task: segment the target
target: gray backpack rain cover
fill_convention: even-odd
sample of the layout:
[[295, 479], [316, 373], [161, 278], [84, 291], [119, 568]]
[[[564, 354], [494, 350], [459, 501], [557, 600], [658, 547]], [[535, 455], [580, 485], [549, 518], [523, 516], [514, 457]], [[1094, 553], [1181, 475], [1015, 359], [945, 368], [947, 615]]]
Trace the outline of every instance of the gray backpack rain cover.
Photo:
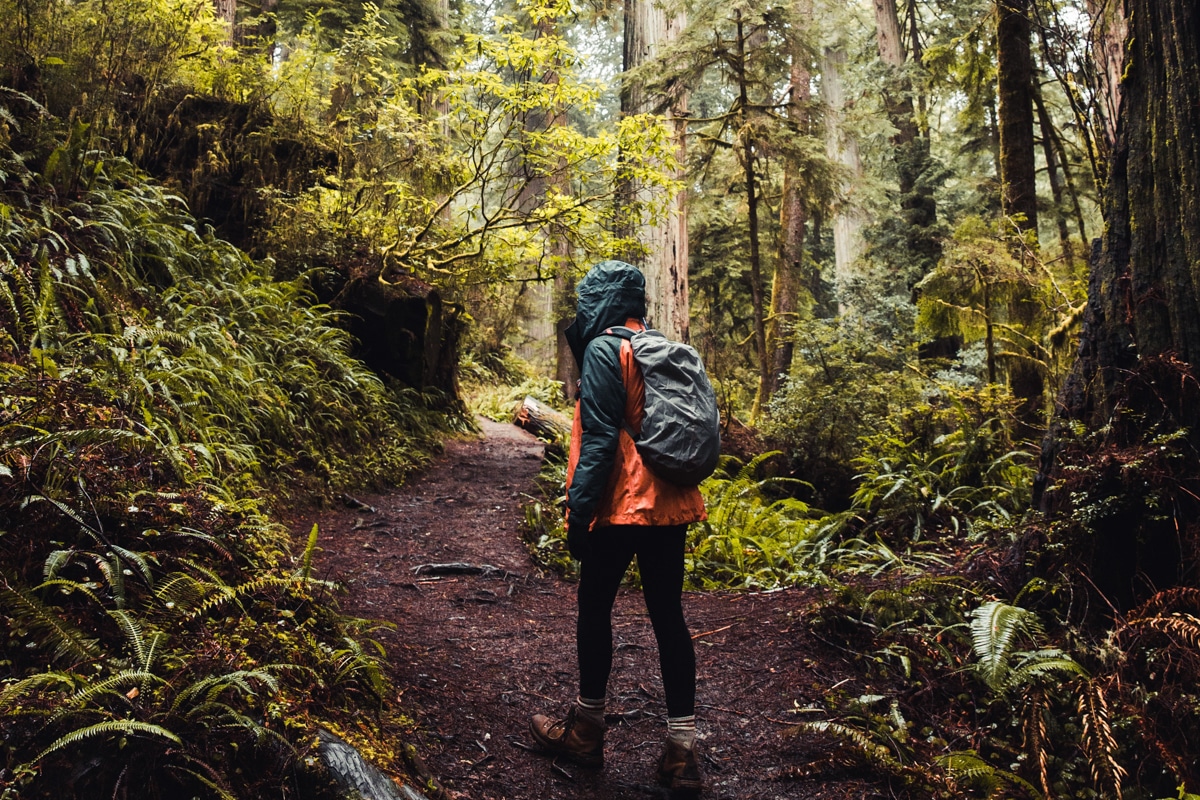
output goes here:
[[658, 476], [678, 485], [694, 487], [714, 472], [720, 455], [720, 419], [715, 394], [699, 355], [693, 347], [671, 340], [657, 330], [634, 331], [628, 327], [614, 326], [604, 332], [630, 341], [635, 361], [641, 371], [645, 386], [644, 416], [640, 435], [630, 433], [645, 464]]

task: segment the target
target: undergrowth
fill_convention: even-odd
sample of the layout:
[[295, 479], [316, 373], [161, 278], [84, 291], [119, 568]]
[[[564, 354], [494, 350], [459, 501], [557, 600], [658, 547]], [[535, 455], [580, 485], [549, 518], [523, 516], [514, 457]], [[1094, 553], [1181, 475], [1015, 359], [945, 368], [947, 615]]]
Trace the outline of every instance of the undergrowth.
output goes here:
[[387, 754], [377, 728], [392, 711], [371, 624], [339, 615], [332, 585], [316, 577], [312, 566], [317, 530], [300, 558], [290, 556], [287, 531], [270, 521], [264, 498], [308, 476], [311, 494], [401, 477], [426, 459], [448, 424], [435, 398], [390, 390], [348, 354], [350, 342], [331, 311], [314, 303], [303, 281], [272, 281], [270, 264], [253, 261], [190, 217], [182, 203], [123, 160], [84, 148], [86, 126], [77, 124], [45, 151], [16, 136], [27, 122], [6, 111], [0, 123], [0, 531], [0, 612], [4, 651], [0, 664], [0, 797], [173, 797], [324, 796], [315, 754], [317, 727], [325, 726]]

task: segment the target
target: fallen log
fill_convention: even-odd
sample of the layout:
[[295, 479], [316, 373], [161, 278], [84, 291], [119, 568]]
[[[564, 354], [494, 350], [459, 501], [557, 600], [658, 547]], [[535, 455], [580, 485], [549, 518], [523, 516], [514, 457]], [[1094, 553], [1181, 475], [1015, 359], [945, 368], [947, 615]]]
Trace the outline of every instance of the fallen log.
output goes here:
[[560, 444], [569, 440], [573, 423], [569, 417], [530, 396], [526, 396], [522, 403], [516, 410], [513, 422], [519, 427], [550, 443]]
[[356, 749], [329, 731], [320, 728], [318, 732], [319, 743], [318, 748], [319, 756], [348, 800], [353, 797], [368, 800], [427, 800], [423, 793], [406, 784], [399, 784], [365, 761]]

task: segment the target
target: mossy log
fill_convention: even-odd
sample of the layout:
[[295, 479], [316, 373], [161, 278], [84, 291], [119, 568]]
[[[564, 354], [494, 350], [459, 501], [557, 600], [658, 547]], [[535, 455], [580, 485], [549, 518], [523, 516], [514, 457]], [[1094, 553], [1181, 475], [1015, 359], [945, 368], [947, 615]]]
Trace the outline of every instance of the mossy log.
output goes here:
[[566, 443], [570, 439], [572, 424], [570, 418], [528, 395], [515, 411], [513, 423], [525, 430], [544, 440], [558, 444]]
[[351, 278], [331, 305], [349, 314], [348, 328], [360, 344], [358, 356], [377, 373], [394, 378], [407, 386], [420, 389], [434, 388], [443, 392], [455, 403], [458, 399], [456, 372], [459, 341], [463, 326], [460, 307], [443, 301], [436, 288], [407, 275], [385, 283], [372, 274]]

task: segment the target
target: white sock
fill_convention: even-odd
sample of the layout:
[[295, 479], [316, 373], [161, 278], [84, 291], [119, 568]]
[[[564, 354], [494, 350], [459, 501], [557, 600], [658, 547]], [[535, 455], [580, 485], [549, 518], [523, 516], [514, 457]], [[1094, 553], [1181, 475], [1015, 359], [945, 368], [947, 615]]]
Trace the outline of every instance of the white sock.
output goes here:
[[668, 740], [677, 744], [690, 751], [694, 746], [696, 735], [696, 726], [695, 715], [668, 718]]
[[605, 706], [605, 699], [587, 699], [579, 696], [576, 703], [578, 711], [578, 715], [600, 726], [604, 726]]

